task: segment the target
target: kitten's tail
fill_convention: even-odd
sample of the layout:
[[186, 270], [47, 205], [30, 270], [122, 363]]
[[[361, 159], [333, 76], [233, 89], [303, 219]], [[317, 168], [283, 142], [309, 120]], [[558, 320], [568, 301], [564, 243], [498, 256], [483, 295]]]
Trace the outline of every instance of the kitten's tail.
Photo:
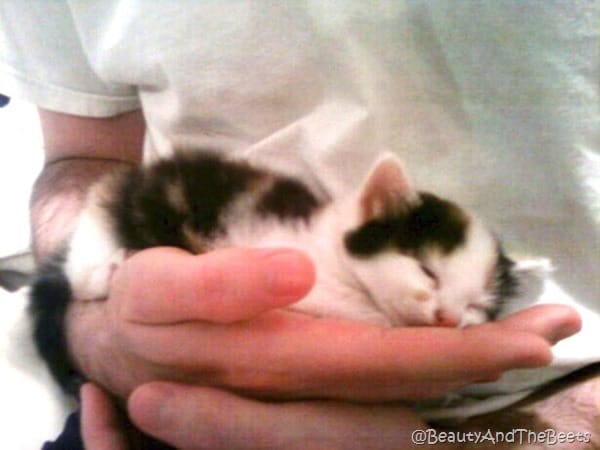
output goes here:
[[77, 396], [80, 387], [84, 380], [77, 370], [69, 354], [65, 333], [65, 316], [68, 305], [71, 300], [71, 287], [63, 269], [64, 260], [66, 252], [62, 251], [40, 267], [33, 282], [30, 297], [29, 311], [33, 319], [33, 338], [38, 352], [46, 363], [51, 373], [65, 392]]

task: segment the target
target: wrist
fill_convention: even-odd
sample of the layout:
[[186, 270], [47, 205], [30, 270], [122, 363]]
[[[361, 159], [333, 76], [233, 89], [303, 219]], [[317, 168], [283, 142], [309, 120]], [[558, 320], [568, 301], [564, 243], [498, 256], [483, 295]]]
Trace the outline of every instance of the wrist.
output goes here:
[[75, 158], [57, 160], [46, 165], [36, 180], [33, 190], [30, 209], [32, 229], [31, 228], [32, 246], [35, 259], [41, 265], [52, 259], [53, 255], [60, 251], [73, 229], [86, 198], [90, 186], [105, 175], [132, 164], [114, 160]]
[[70, 303], [65, 315], [65, 330], [67, 346], [75, 368], [87, 380], [93, 381], [118, 397], [125, 398], [135, 386], [135, 370], [126, 363], [126, 357], [121, 346], [116, 344], [112, 326], [114, 323], [108, 316], [106, 300], [98, 301], [81, 301], [75, 300]]

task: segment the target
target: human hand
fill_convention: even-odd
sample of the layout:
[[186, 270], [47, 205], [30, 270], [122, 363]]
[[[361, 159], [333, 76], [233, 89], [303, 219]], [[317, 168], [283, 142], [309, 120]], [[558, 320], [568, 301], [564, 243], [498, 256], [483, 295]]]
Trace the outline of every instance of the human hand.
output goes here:
[[[249, 399], [216, 389], [156, 382], [146, 385], [135, 391], [129, 402], [130, 410], [138, 428], [170, 445], [184, 449], [286, 449], [383, 449], [416, 447], [410, 440], [412, 431], [428, 428], [413, 412], [399, 405], [370, 405], [336, 401], [299, 401], [272, 403]], [[119, 413], [106, 393], [89, 382], [81, 388], [81, 432], [86, 450], [130, 450], [143, 447], [143, 438], [129, 426], [124, 426]]]
[[101, 302], [74, 302], [69, 313], [69, 340], [77, 361], [86, 375], [124, 399], [137, 387], [152, 380], [167, 380], [196, 385], [218, 387], [253, 397], [285, 399], [321, 398], [378, 401], [434, 397], [469, 383], [493, 379], [508, 369], [543, 366], [551, 361], [550, 345], [575, 332], [580, 326], [579, 318], [571, 309], [559, 306], [544, 306], [522, 311], [504, 320], [463, 329], [439, 328], [383, 328], [370, 324], [307, 316], [279, 308], [302, 297], [310, 288], [314, 279], [313, 267], [308, 260], [297, 253], [244, 249], [221, 250], [196, 256], [173, 248], [155, 248], [136, 253], [115, 273], [109, 298]]
[[[231, 393], [208, 388], [162, 383], [149, 383], [135, 390], [129, 401], [129, 413], [135, 424], [147, 433], [178, 448], [242, 449], [253, 448], [285, 449], [304, 448], [327, 449], [357, 449], [424, 448], [420, 444], [413, 442], [412, 435], [415, 430], [423, 430], [429, 428], [413, 412], [396, 404], [364, 404], [339, 401], [296, 401], [281, 403], [269, 403], [243, 398]], [[534, 309], [520, 313], [503, 322], [501, 326], [516, 330], [520, 328], [534, 330], [544, 336], [551, 342], [556, 341], [578, 328], [578, 318], [565, 309], [551, 307]], [[461, 450], [462, 444], [438, 444], [434, 448]]]
[[80, 388], [81, 414], [81, 436], [86, 450], [128, 450], [130, 447], [126, 428], [111, 398], [99, 387], [91, 383], [87, 383]]
[[314, 270], [311, 262], [299, 252], [268, 250], [236, 249], [195, 256], [176, 248], [153, 248], [133, 255], [113, 274], [108, 298], [100, 301], [72, 301], [67, 312], [67, 337], [73, 357], [82, 372], [89, 378], [124, 399], [131, 390], [140, 383], [158, 378], [175, 379], [190, 377], [197, 372], [211, 374], [210, 351], [205, 359], [179, 363], [171, 360], [172, 345], [178, 346], [205, 334], [198, 343], [198, 349], [208, 345], [207, 350], [214, 350], [211, 340], [211, 328], [252, 317], [265, 310], [284, 306], [302, 297], [313, 286]]

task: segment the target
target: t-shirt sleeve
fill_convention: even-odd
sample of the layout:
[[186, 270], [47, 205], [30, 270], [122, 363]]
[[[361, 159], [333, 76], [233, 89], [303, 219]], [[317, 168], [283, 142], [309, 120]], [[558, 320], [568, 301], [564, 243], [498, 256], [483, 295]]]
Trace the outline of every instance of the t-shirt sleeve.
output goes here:
[[23, 99], [46, 109], [70, 114], [97, 117], [106, 117], [140, 108], [136, 86], [111, 83], [103, 79], [95, 73], [87, 56], [67, 2], [60, 0], [2, 0], [0, 11], [0, 93]]

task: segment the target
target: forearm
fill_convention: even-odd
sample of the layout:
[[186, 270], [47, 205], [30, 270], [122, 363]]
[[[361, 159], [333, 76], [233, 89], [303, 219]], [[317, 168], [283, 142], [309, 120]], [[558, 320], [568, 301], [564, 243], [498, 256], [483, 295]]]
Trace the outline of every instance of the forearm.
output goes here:
[[30, 208], [33, 252], [40, 271], [33, 286], [31, 310], [34, 317], [34, 334], [38, 347], [54, 374], [67, 390], [73, 389], [73, 371], [92, 375], [84, 363], [86, 355], [94, 354], [102, 360], [104, 354], [97, 351], [97, 341], [105, 328], [103, 309], [82, 308], [90, 302], [72, 301], [70, 292], [59, 269], [51, 263], [73, 231], [80, 212], [84, 206], [88, 191], [95, 182], [105, 175], [140, 162], [144, 128], [143, 116], [139, 111], [104, 119], [93, 119], [40, 110], [46, 161], [43, 169], [34, 186]]
[[145, 124], [140, 110], [105, 119], [96, 119], [63, 114], [40, 109], [39, 113], [44, 139], [45, 165], [35, 184], [31, 201], [32, 244], [34, 254], [38, 263], [42, 262], [57, 250], [71, 232], [79, 212], [84, 203], [87, 191], [92, 184], [105, 174], [113, 171], [127, 164], [138, 164], [141, 160]]
[[31, 310], [34, 318], [34, 338], [39, 351], [47, 362], [52, 373], [66, 391], [76, 393], [82, 373], [86, 379], [93, 374], [84, 362], [90, 353], [96, 354], [98, 336], [103, 332], [102, 323], [105, 319], [100, 308], [93, 314], [90, 308], [85, 309], [81, 306], [95, 306], [85, 302], [73, 301], [69, 290], [64, 283], [64, 277], [55, 265], [56, 259], [73, 230], [80, 212], [85, 202], [88, 189], [101, 177], [128, 164], [120, 161], [77, 158], [67, 158], [54, 161], [46, 165], [35, 183], [31, 203], [31, 217], [33, 250], [38, 266], [38, 274], [32, 288]]
[[53, 161], [45, 166], [35, 183], [31, 199], [31, 222], [32, 248], [36, 261], [41, 264], [54, 254], [65, 241], [71, 232], [84, 202], [89, 187], [102, 176], [130, 163], [114, 160], [79, 158], [72, 157]]

